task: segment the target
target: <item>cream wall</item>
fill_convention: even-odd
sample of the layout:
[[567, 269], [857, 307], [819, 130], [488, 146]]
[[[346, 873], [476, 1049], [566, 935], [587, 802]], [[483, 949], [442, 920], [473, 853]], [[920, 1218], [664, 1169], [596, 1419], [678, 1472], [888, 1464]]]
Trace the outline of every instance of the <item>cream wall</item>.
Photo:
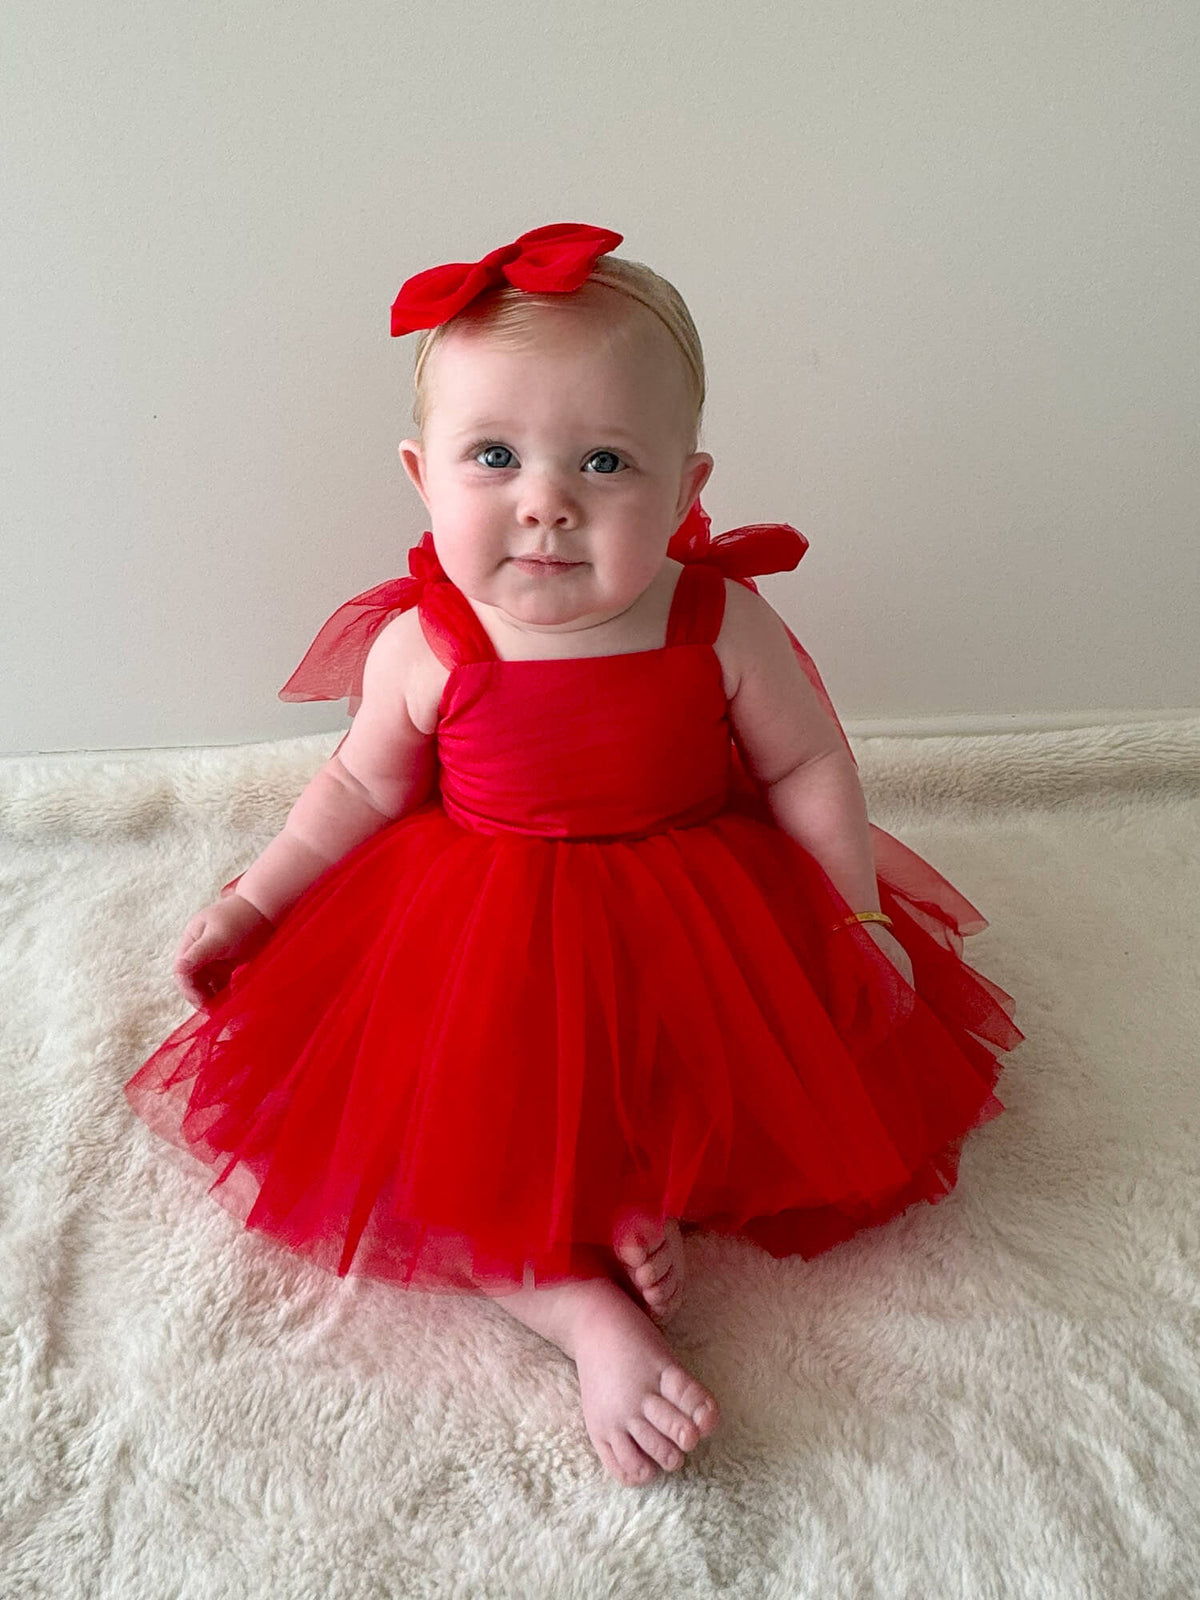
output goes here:
[[704, 441], [718, 465], [704, 500], [716, 523], [790, 519], [812, 539], [800, 569], [764, 587], [819, 662], [844, 720], [853, 727], [1016, 727], [1200, 705], [1197, 449], [1197, 8], [1193, 0], [1156, 4], [943, 0], [610, 3], [436, 4], [7, 0], [0, 60], [6, 161], [3, 407], [2, 751], [240, 742], [341, 726], [340, 707], [284, 707], [273, 698], [320, 622], [341, 599], [396, 572], [425, 523], [394, 452], [409, 427], [411, 342], [388, 339], [387, 308], [402, 278], [437, 261], [472, 259], [526, 229], [559, 219], [603, 223], [681, 288], [704, 335], [712, 385]]

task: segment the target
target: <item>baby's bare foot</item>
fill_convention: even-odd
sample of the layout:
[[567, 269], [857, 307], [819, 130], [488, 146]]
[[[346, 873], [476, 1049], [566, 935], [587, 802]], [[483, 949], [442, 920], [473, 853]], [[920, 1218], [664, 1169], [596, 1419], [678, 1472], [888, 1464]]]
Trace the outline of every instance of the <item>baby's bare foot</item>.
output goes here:
[[614, 1232], [613, 1249], [651, 1317], [660, 1325], [665, 1325], [681, 1306], [685, 1281], [685, 1260], [679, 1223], [671, 1217], [661, 1227], [652, 1215], [638, 1212], [630, 1214], [621, 1220]]
[[716, 1428], [720, 1414], [714, 1397], [677, 1362], [662, 1333], [617, 1285], [612, 1296], [596, 1301], [574, 1327], [571, 1353], [578, 1371], [583, 1412], [588, 1433], [608, 1472], [626, 1486], [644, 1485], [657, 1477], [659, 1467], [671, 1472], [683, 1465], [685, 1454]]

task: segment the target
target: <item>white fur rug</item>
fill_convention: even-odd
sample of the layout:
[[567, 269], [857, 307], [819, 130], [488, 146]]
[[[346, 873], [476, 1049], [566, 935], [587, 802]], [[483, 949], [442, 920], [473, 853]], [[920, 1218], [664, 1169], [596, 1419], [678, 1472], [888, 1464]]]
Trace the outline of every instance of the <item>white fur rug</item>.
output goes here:
[[956, 1193], [809, 1263], [702, 1236], [689, 1239], [690, 1297], [671, 1334], [682, 1359], [720, 1396], [725, 1424], [677, 1473], [636, 1491], [607, 1479], [585, 1436], [572, 1364], [492, 1303], [333, 1278], [246, 1233], [205, 1193], [201, 1171], [151, 1136], [125, 1107], [122, 1082], [185, 1012], [169, 971], [182, 922], [263, 845], [335, 738], [225, 749], [0, 762], [0, 981], [6, 1037], [0, 1079], [0, 1588], [5, 1600], [338, 1600], [736, 1597], [740, 1600], [1180, 1600], [1200, 1594], [1200, 1006], [1196, 952], [1200, 911], [1200, 718], [1034, 735], [855, 740], [873, 818], [931, 859], [993, 923], [967, 946], [970, 960], [1016, 997], [1026, 1043], [1010, 1056], [999, 1091], [1008, 1111], [968, 1143]]

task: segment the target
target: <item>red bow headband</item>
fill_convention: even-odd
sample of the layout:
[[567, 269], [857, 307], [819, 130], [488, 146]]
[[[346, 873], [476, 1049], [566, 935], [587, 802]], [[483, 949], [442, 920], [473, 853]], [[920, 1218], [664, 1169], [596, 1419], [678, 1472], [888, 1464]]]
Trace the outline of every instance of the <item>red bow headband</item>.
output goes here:
[[582, 286], [598, 258], [619, 246], [624, 236], [606, 229], [574, 223], [558, 223], [525, 233], [509, 244], [492, 251], [476, 263], [452, 263], [430, 268], [405, 281], [391, 308], [391, 332], [394, 337], [439, 325], [449, 320], [485, 290], [504, 283], [530, 293], [570, 292]]

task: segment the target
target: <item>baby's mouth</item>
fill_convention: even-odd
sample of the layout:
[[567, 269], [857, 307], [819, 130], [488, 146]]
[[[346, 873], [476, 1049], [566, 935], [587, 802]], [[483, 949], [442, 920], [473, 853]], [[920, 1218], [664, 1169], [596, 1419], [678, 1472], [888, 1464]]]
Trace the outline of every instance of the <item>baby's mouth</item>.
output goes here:
[[568, 561], [564, 559], [539, 555], [530, 555], [510, 558], [513, 564], [526, 569], [559, 570], [565, 570], [584, 564], [579, 562]]

